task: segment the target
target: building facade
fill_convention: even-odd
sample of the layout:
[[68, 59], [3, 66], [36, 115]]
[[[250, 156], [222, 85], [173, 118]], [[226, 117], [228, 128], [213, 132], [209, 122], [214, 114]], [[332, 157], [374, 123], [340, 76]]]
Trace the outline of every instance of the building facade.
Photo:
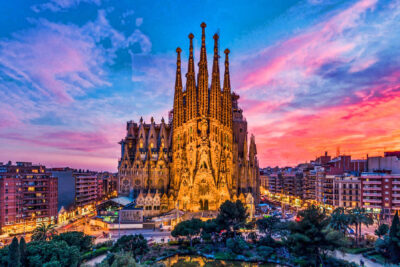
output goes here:
[[92, 173], [74, 173], [75, 181], [75, 205], [81, 207], [88, 205], [95, 204], [96, 201], [101, 199], [103, 193], [102, 184], [102, 180], [98, 178], [97, 173]]
[[45, 167], [41, 165], [33, 165], [29, 162], [17, 162], [16, 165], [8, 164], [4, 165], [0, 165], [0, 227], [3, 232], [7, 232], [20, 233], [32, 230], [40, 223], [57, 223], [58, 183], [58, 179], [51, 176], [51, 173], [47, 172]]
[[197, 79], [194, 67], [193, 42], [193, 34], [188, 35], [190, 40], [188, 68], [185, 89], [182, 82], [180, 48], [177, 49], [177, 64], [172, 123], [167, 125], [163, 119], [160, 124], [155, 124], [153, 118], [148, 125], [141, 119], [139, 124], [128, 122], [127, 127], [127, 136], [121, 142], [121, 159], [119, 163], [120, 193], [128, 195], [132, 193], [137, 196], [142, 190], [155, 195], [156, 191], [162, 196], [166, 194], [168, 201], [168, 209], [177, 208], [188, 211], [211, 210], [217, 210], [225, 200], [234, 200], [241, 198], [253, 203], [259, 201], [259, 191], [260, 183], [256, 144], [253, 135], [248, 140], [247, 123], [238, 104], [239, 96], [233, 93], [230, 82], [228, 49], [225, 50], [225, 67], [222, 90], [219, 67], [218, 35], [214, 34], [214, 53], [210, 87], [205, 41], [205, 23], [201, 23], [202, 32], [200, 58]]
[[70, 168], [52, 168], [47, 171], [51, 172], [52, 176], [58, 178], [58, 209], [59, 211], [62, 207], [66, 210], [73, 208], [75, 201], [75, 178], [73, 174], [74, 170]]
[[352, 208], [361, 207], [361, 181], [359, 177], [351, 176], [339, 175], [333, 180], [334, 188], [334, 201], [333, 203], [334, 207]]
[[380, 173], [374, 172], [372, 173], [363, 173], [361, 176], [361, 185], [362, 203], [362, 207], [367, 209], [368, 212], [374, 213], [382, 217], [380, 219], [390, 220], [396, 211], [400, 211], [400, 174], [396, 174]]

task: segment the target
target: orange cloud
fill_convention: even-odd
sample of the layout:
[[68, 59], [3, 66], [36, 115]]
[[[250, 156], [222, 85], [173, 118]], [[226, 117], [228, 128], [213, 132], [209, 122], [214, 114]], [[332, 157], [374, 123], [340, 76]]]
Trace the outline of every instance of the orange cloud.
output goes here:
[[[371, 155], [380, 154], [385, 150], [400, 150], [400, 129], [398, 123], [400, 119], [399, 107], [400, 103], [400, 88], [391, 88], [392, 90], [386, 89], [379, 92], [387, 92], [384, 96], [367, 99], [359, 103], [326, 108], [318, 110], [311, 114], [306, 110], [298, 110], [287, 114], [282, 118], [264, 124], [250, 120], [250, 131], [254, 132], [257, 138], [258, 150], [261, 166], [272, 165], [291, 165], [310, 160], [326, 151], [334, 155], [337, 147], [341, 148], [342, 153], [350, 154], [357, 158], [365, 158], [367, 153]], [[263, 126], [253, 126], [258, 124]]]

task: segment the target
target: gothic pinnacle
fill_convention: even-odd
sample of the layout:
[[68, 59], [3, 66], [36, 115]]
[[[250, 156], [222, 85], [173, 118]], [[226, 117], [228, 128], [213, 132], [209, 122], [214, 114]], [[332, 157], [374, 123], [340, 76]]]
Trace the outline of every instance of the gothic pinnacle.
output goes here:
[[199, 114], [202, 116], [208, 116], [209, 110], [208, 104], [209, 100], [208, 83], [207, 57], [206, 51], [205, 40], [205, 29], [206, 25], [204, 22], [201, 24], [202, 32], [202, 43], [201, 47], [200, 60], [198, 64], [199, 68], [197, 86], [198, 86], [199, 102]]
[[175, 87], [177, 88], [181, 88], [182, 90], [182, 86], [181, 71], [181, 59], [180, 54], [182, 50], [179, 46], [176, 50], [177, 54], [177, 65], [176, 76], [176, 80]]
[[207, 60], [206, 52], [205, 41], [205, 31], [206, 25], [204, 22], [200, 25], [202, 29], [202, 41], [201, 50], [199, 66], [201, 64], [206, 64]]
[[229, 68], [229, 56], [230, 50], [229, 49], [225, 49], [224, 54], [225, 52], [225, 68], [224, 81], [224, 85], [223, 90], [229, 90], [230, 92], [230, 85]]
[[210, 115], [214, 118], [220, 120], [221, 120], [221, 115], [222, 115], [218, 110], [219, 105], [220, 107], [221, 97], [220, 77], [219, 66], [218, 44], [218, 41], [219, 37], [217, 33], [213, 36], [214, 42], [214, 56], [212, 70], [211, 90], [210, 99]]

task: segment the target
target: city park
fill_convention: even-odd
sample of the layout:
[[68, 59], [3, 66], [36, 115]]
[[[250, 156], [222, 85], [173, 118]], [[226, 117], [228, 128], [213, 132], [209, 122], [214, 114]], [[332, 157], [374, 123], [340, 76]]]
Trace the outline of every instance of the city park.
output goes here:
[[[361, 266], [367, 261], [377, 266], [385, 264], [400, 264], [400, 224], [397, 212], [390, 225], [380, 224], [375, 231], [376, 239], [365, 238], [361, 228], [374, 224], [372, 217], [361, 208], [348, 209], [338, 208], [329, 213], [322, 207], [313, 205], [299, 211], [293, 220], [282, 219], [273, 208], [256, 219], [250, 218], [245, 206], [240, 200], [235, 202], [227, 201], [222, 204], [215, 218], [206, 220], [195, 218], [180, 221], [169, 234], [173, 237], [167, 242], [150, 242], [141, 234], [118, 235], [119, 238], [96, 242], [94, 237], [79, 231], [58, 233], [54, 224], [42, 224], [32, 232], [31, 241], [27, 243], [22, 236], [19, 240], [16, 236], [9, 245], [0, 250], [0, 266], [167, 266], [224, 266], [228, 264], [234, 266]], [[361, 259], [358, 263], [346, 261], [347, 259]], [[356, 230], [354, 235], [347, 230], [351, 227]]]

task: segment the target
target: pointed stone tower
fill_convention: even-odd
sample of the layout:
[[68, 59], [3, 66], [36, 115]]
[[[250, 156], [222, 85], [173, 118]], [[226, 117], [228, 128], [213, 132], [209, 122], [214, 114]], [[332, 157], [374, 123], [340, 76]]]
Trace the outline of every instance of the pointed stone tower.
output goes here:
[[[214, 43], [211, 78], [211, 83], [209, 87], [209, 78], [206, 48], [206, 23], [201, 23], [201, 47], [199, 52], [198, 73], [195, 73], [194, 61], [193, 34], [189, 33], [189, 53], [185, 87], [183, 87], [181, 68], [181, 48], [176, 49], [177, 57], [173, 109], [170, 113], [168, 125], [162, 119], [160, 124], [156, 124], [153, 117], [148, 125], [141, 117], [139, 123], [128, 122], [126, 137], [121, 142], [121, 158], [119, 162], [120, 193], [127, 195], [128, 191], [133, 191], [134, 195], [139, 196], [138, 201], [146, 206], [146, 213], [152, 215], [176, 208], [187, 211], [218, 210], [223, 201], [241, 199], [248, 207], [259, 201], [259, 171], [255, 139], [252, 135], [248, 146], [247, 122], [238, 104], [239, 96], [233, 92], [231, 87], [229, 65], [229, 49], [225, 49], [224, 75], [222, 89], [219, 62], [219, 34], [213, 34]], [[143, 191], [147, 192], [145, 197]]]

